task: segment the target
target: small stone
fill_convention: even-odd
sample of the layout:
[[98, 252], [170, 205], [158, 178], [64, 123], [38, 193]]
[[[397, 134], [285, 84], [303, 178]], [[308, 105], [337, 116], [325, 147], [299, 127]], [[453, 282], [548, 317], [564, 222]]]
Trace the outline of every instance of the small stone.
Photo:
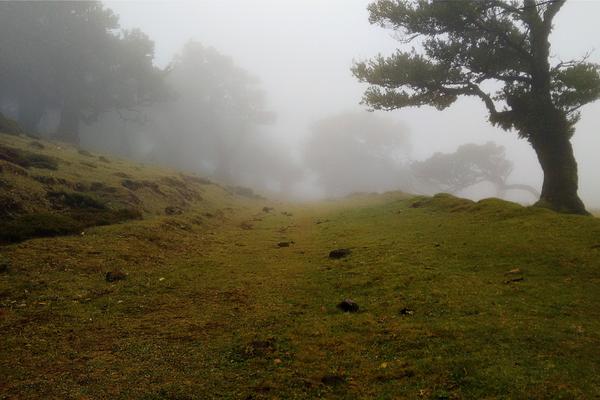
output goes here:
[[521, 276], [505, 280], [504, 283], [507, 284], [518, 282], [520, 282], [524, 280], [525, 279]]
[[404, 315], [404, 316], [408, 315], [412, 315], [414, 314], [414, 310], [410, 309], [405, 307], [400, 310], [400, 315]]
[[126, 274], [120, 271], [109, 271], [111, 272], [107, 272], [105, 276], [105, 280], [110, 283], [112, 283], [118, 281], [124, 280], [127, 278]]
[[337, 308], [344, 312], [349, 312], [351, 313], [358, 312], [359, 308], [358, 304], [352, 300], [350, 299], [344, 299], [342, 302], [337, 305]]
[[325, 385], [329, 385], [328, 386], [341, 384], [345, 382], [345, 378], [343, 376], [337, 375], [326, 375], [321, 378], [321, 382]]
[[351, 250], [349, 249], [335, 249], [337, 250], [332, 250], [329, 254], [329, 258], [334, 259], [340, 259], [347, 256], [351, 254]]
[[274, 364], [278, 365], [282, 363], [282, 360], [278, 358], [277, 358], [275, 359], [274, 360]]

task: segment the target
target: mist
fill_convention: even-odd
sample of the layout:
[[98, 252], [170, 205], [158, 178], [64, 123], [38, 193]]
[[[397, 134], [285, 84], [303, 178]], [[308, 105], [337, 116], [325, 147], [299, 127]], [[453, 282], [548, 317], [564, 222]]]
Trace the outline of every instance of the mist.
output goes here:
[[[354, 192], [378, 192], [394, 190], [428, 194], [447, 189], [415, 177], [412, 164], [429, 160], [437, 153], [450, 155], [466, 144], [483, 146], [491, 141], [502, 148], [502, 157], [511, 164], [510, 173], [503, 178], [504, 183], [527, 185], [540, 192], [543, 175], [535, 154], [528, 142], [488, 124], [484, 106], [479, 100], [461, 99], [443, 113], [429, 107], [367, 113], [367, 106], [360, 104], [365, 87], [350, 73], [353, 62], [411, 47], [398, 42], [390, 31], [369, 24], [367, 8], [370, 0], [285, 0], [222, 0], [218, 1], [161, 1], [141, 2], [107, 1], [102, 4], [118, 16], [121, 30], [140, 29], [154, 44], [152, 64], [165, 74], [166, 87], [150, 104], [102, 113], [93, 122], [80, 125], [80, 145], [84, 147], [200, 173], [227, 184], [245, 186], [268, 195], [297, 199], [309, 199], [344, 196]], [[598, 51], [600, 32], [595, 20], [600, 11], [600, 3], [588, 1], [573, 1], [568, 3], [557, 17], [551, 51], [556, 60], [582, 57], [590, 50], [589, 61], [600, 62]], [[599, 137], [596, 132], [600, 110], [600, 104], [584, 106], [573, 141], [575, 155], [579, 165], [580, 195], [588, 207], [600, 208], [600, 187], [597, 183]], [[476, 199], [500, 195], [491, 182], [480, 182], [456, 191], [459, 195]], [[58, 112], [47, 111], [37, 129], [48, 137], [58, 128]], [[528, 192], [509, 190], [501, 194], [504, 198], [529, 204], [536, 200]], [[195, 47], [195, 65], [189, 52]], [[10, 104], [2, 109], [10, 116]]]

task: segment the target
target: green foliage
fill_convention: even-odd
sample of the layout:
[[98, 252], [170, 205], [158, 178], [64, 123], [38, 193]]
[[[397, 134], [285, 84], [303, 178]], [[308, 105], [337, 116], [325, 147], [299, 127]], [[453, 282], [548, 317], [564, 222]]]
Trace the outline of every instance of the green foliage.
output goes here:
[[[375, 109], [392, 109], [414, 106], [431, 105], [439, 109], [447, 108], [460, 96], [474, 96], [483, 100], [489, 112], [491, 122], [505, 129], [517, 129], [521, 136], [529, 138], [539, 133], [541, 121], [554, 111], [562, 117], [563, 131], [570, 131], [579, 116], [579, 107], [600, 98], [600, 76], [598, 66], [581, 60], [562, 62], [550, 67], [548, 38], [552, 29], [553, 18], [564, 4], [564, 0], [535, 3], [531, 0], [519, 1], [492, 0], [472, 1], [438, 1], [378, 0], [369, 6], [371, 23], [394, 29], [407, 43], [418, 38], [423, 51], [400, 51], [389, 57], [380, 56], [372, 60], [358, 63], [353, 67], [353, 73], [358, 79], [371, 85], [365, 93], [364, 102]], [[501, 88], [493, 93], [487, 93], [484, 89], [491, 81]]]

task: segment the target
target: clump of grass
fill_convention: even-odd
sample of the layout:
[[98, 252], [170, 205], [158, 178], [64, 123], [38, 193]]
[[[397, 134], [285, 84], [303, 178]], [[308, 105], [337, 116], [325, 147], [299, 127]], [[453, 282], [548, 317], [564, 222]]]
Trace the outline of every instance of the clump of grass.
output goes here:
[[4, 161], [0, 161], [0, 173], [4, 173], [21, 176], [28, 176], [28, 172], [26, 170], [19, 166], [9, 162]]
[[78, 152], [78, 154], [88, 157], [93, 157], [93, 155], [88, 151], [84, 149], [79, 149]]
[[131, 220], [138, 220], [142, 219], [142, 215], [140, 211], [135, 209], [120, 209], [116, 210], [88, 210], [84, 211], [78, 210], [70, 212], [69, 216], [80, 222], [82, 228], [94, 226], [101, 226], [110, 225], [121, 222]]
[[0, 159], [6, 161], [24, 168], [36, 168], [54, 170], [58, 170], [58, 161], [54, 158], [44, 155], [23, 150], [4, 146], [0, 146]]
[[251, 199], [255, 199], [264, 200], [265, 198], [257, 194], [251, 189], [246, 187], [238, 186], [229, 186], [226, 188], [229, 193], [244, 197]]
[[117, 188], [110, 186], [107, 185], [102, 182], [92, 182], [89, 187], [90, 191], [97, 192], [111, 193], [115, 193], [119, 190]]
[[188, 184], [183, 180], [173, 177], [165, 177], [161, 179], [164, 184], [176, 190], [180, 196], [189, 201], [195, 200], [199, 200], [201, 197], [196, 190], [188, 186]]
[[106, 210], [107, 206], [94, 197], [82, 193], [58, 191], [52, 191], [47, 193], [47, 197], [57, 206], [62, 208], [77, 209], [87, 209]]
[[97, 165], [91, 162], [84, 161], [80, 161], [80, 165], [81, 164], [90, 168], [96, 169], [97, 167]]
[[196, 176], [181, 174], [182, 179], [187, 182], [190, 183], [195, 183], [203, 185], [208, 185], [213, 184], [213, 182], [206, 178]]
[[150, 181], [145, 180], [143, 181], [138, 181], [130, 179], [126, 179], [121, 182], [122, 186], [130, 190], [135, 191], [139, 190], [143, 188], [147, 188], [160, 195], [163, 195], [162, 190], [161, 192], [160, 187], [157, 183]]
[[142, 219], [142, 215], [139, 210], [132, 209], [106, 210], [76, 210], [65, 213], [42, 213], [21, 215], [14, 219], [4, 221], [0, 223], [0, 243], [15, 243], [34, 238], [45, 237], [51, 237], [75, 234], [81, 232], [83, 229], [95, 226], [102, 226], [109, 225], [130, 220], [137, 220]]
[[80, 225], [73, 218], [64, 215], [48, 213], [41, 213], [39, 214], [31, 214], [23, 215], [11, 221], [7, 221], [0, 224], [0, 243], [10, 243], [19, 242], [30, 238], [41, 237], [51, 237], [71, 234], [76, 232], [80, 229]]
[[32, 141], [29, 143], [29, 147], [41, 150], [46, 148], [45, 147], [42, 143], [41, 143], [37, 141]]
[[36, 176], [32, 176], [32, 178], [36, 181], [45, 185], [58, 185], [58, 184], [67, 186], [72, 185], [72, 184], [65, 179], [61, 178], [57, 178], [52, 176], [42, 175], [38, 175]]

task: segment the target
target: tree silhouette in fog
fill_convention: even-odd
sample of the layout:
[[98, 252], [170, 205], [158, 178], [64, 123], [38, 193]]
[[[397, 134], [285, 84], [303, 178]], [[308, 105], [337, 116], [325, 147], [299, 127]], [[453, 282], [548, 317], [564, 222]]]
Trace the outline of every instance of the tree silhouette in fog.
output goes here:
[[166, 93], [162, 84], [162, 72], [153, 66], [154, 43], [140, 30], [119, 31], [118, 17], [98, 1], [84, 2], [0, 2], [0, 48], [2, 55], [0, 70], [0, 98], [3, 104], [12, 106], [19, 121], [26, 130], [36, 131], [43, 116], [49, 112], [58, 112], [59, 120], [56, 130], [58, 138], [71, 142], [78, 142], [80, 123], [89, 124], [96, 121], [100, 115], [111, 110], [129, 110], [137, 106], [166, 97]]
[[483, 101], [489, 113], [489, 122], [506, 130], [516, 130], [520, 136], [527, 139], [535, 151], [544, 173], [544, 181], [539, 204], [560, 211], [574, 213], [587, 213], [578, 195], [578, 180], [577, 165], [570, 142], [581, 106], [596, 100], [600, 95], [600, 81], [599, 66], [582, 60], [551, 63], [549, 37], [552, 31], [554, 18], [567, 0], [535, 1], [482, 0], [478, 1], [377, 0], [369, 6], [370, 22], [394, 29], [403, 43], [414, 42], [421, 50], [399, 51], [389, 57], [380, 56], [369, 61], [356, 63], [352, 70], [358, 79], [371, 85], [365, 93], [364, 102], [375, 109], [393, 109], [416, 106], [430, 105], [442, 110], [450, 106], [461, 96], [477, 97]]
[[510, 160], [506, 159], [504, 147], [490, 142], [482, 145], [466, 144], [461, 146], [453, 153], [436, 153], [424, 161], [419, 161], [411, 163], [411, 170], [417, 179], [424, 182], [439, 192], [446, 192], [454, 194], [485, 181], [491, 183], [496, 187], [496, 196], [501, 197], [509, 190], [519, 190], [528, 192], [536, 197], [540, 195], [532, 186], [520, 184], [510, 184], [506, 181], [513, 170], [513, 164]]
[[235, 64], [231, 58], [220, 53], [216, 49], [191, 41], [186, 44], [181, 52], [174, 60], [167, 82], [177, 95], [177, 101], [170, 104], [170, 110], [176, 118], [173, 123], [193, 132], [184, 133], [186, 137], [197, 136], [201, 144], [197, 151], [202, 154], [205, 161], [213, 165], [215, 177], [224, 182], [231, 182], [236, 174], [235, 163], [244, 136], [250, 135], [257, 126], [269, 123], [274, 119], [274, 114], [266, 110], [264, 93], [257, 78]]
[[410, 150], [409, 137], [406, 128], [386, 117], [374, 113], [360, 112], [356, 113], [348, 112], [321, 120], [313, 125], [311, 135], [306, 144], [304, 151], [304, 159], [306, 164], [316, 176], [318, 185], [330, 196], [342, 196], [354, 191], [371, 192], [399, 189], [408, 190], [410, 180], [405, 165]]

